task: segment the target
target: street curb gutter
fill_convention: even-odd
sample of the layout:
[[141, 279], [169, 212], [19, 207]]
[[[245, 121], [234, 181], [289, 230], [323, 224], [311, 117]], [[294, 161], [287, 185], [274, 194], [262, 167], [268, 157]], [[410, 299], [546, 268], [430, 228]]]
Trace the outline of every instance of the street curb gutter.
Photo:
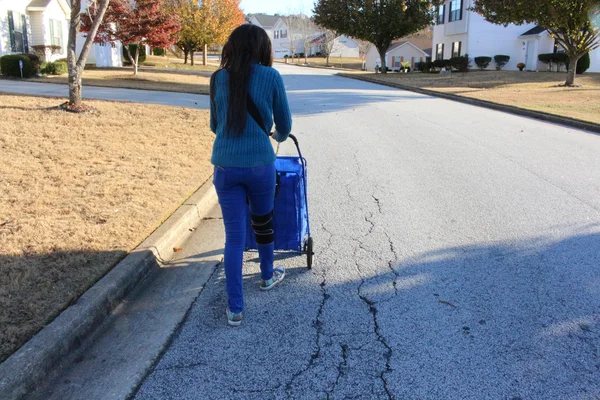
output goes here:
[[513, 106], [500, 104], [484, 100], [474, 99], [446, 93], [414, 87], [393, 82], [384, 82], [365, 76], [350, 74], [338, 74], [339, 76], [368, 82], [410, 91], [422, 94], [446, 99], [460, 102], [476, 106], [483, 107], [509, 113], [563, 125], [591, 132], [596, 134], [600, 134], [600, 124], [593, 123], [566, 117], [559, 116], [543, 112], [529, 110]]
[[62, 358], [79, 347], [87, 336], [93, 332], [121, 301], [152, 269], [159, 266], [163, 259], [172, 254], [174, 246], [187, 238], [191, 233], [190, 229], [196, 227], [208, 214], [213, 206], [217, 204], [217, 196], [211, 179], [203, 185], [138, 247], [78, 299], [76, 303], [67, 308], [54, 321], [44, 328], [15, 353], [0, 365], [0, 391], [3, 400], [16, 400], [24, 398], [38, 383], [43, 382], [50, 371], [59, 363]]

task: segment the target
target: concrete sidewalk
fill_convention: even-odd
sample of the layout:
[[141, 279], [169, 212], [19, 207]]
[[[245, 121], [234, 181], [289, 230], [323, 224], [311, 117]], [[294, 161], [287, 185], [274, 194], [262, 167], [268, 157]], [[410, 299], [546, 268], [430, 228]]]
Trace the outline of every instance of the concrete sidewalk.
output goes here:
[[[83, 86], [83, 98], [113, 101], [120, 101], [175, 106], [202, 109], [209, 109], [209, 99], [207, 95], [144, 90], [112, 88], [105, 87]], [[56, 97], [68, 97], [68, 85], [44, 83], [4, 80], [0, 80], [0, 92], [37, 96]]]

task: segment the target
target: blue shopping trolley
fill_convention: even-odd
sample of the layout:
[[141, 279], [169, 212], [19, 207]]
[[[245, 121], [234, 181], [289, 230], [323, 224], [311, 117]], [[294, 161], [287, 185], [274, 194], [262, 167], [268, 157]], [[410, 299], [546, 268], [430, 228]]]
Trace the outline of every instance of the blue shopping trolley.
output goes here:
[[[273, 220], [274, 224], [275, 238], [274, 246], [276, 251], [295, 251], [301, 254], [306, 254], [308, 270], [312, 268], [313, 256], [313, 240], [310, 233], [310, 226], [308, 210], [307, 189], [307, 162], [303, 157], [296, 137], [290, 133], [289, 137], [293, 140], [298, 152], [298, 156], [278, 156], [275, 164], [278, 177], [278, 193], [275, 199]], [[257, 250], [257, 245], [250, 221], [247, 226], [246, 245], [246, 250]], [[248, 221], [251, 220], [248, 209]]]

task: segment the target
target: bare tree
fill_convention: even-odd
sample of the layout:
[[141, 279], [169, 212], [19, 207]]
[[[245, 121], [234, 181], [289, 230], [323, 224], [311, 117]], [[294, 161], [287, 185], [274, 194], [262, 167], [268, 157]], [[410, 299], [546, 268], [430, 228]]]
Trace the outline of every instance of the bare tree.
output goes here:
[[322, 46], [323, 53], [325, 54], [326, 60], [326, 65], [329, 66], [329, 61], [331, 54], [338, 50], [339, 48], [338, 36], [337, 32], [325, 28], [321, 28], [320, 38]]
[[298, 48], [299, 42], [299, 37], [301, 29], [298, 18], [295, 14], [289, 14], [282, 19], [286, 26], [287, 32], [287, 39], [286, 46], [289, 51], [293, 61]]
[[361, 69], [364, 70], [366, 69], [366, 57], [367, 53], [373, 44], [368, 41], [358, 39], [354, 39], [357, 44], [358, 44], [359, 50], [359, 57], [360, 55], [362, 61], [362, 65]]
[[307, 60], [308, 54], [310, 50], [312, 42], [316, 35], [317, 29], [311, 18], [310, 18], [303, 14], [298, 15], [298, 24], [300, 28], [300, 40], [303, 45], [304, 49], [304, 54], [305, 64], [307, 64]]
[[77, 38], [80, 31], [81, 23], [81, 0], [71, 0], [71, 15], [68, 40], [67, 56], [69, 80], [69, 105], [76, 109], [81, 106], [82, 100], [82, 76], [86, 61], [102, 20], [108, 7], [110, 0], [88, 0], [87, 9], [94, 5], [95, 14], [90, 16], [92, 23], [79, 57], [77, 57]]

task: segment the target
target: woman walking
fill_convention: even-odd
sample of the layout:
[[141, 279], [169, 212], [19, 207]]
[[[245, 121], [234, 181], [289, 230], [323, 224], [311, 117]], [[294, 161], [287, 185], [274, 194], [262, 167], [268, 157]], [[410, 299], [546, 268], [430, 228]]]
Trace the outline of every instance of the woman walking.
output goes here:
[[247, 223], [247, 201], [250, 207], [251, 224], [257, 241], [261, 272], [260, 290], [270, 290], [285, 278], [285, 269], [281, 266], [274, 268], [274, 227], [272, 218], [276, 185], [275, 154], [268, 135], [274, 124], [276, 128], [273, 138], [279, 142], [285, 141], [291, 131], [292, 121], [282, 78], [272, 66], [273, 60], [271, 41], [263, 29], [246, 23], [233, 31], [223, 49], [220, 69], [211, 77], [210, 92], [211, 103], [210, 122], [211, 130], [216, 134], [211, 161], [214, 166], [214, 184], [222, 211], [226, 235], [224, 262], [228, 300], [227, 317], [229, 325], [237, 326], [241, 324], [243, 307], [242, 267]]

